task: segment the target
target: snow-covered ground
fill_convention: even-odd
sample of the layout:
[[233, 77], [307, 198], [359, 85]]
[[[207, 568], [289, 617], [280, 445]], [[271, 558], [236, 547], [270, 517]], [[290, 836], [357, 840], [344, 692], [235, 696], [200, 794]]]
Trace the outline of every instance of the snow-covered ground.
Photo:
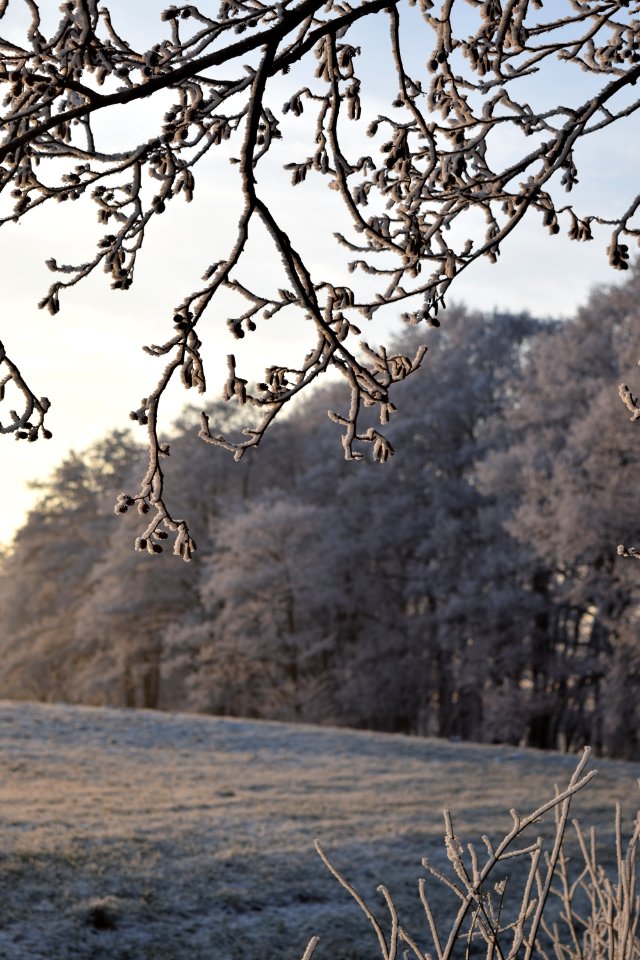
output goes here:
[[[315, 837], [383, 918], [384, 905], [375, 887], [383, 881], [391, 890], [409, 929], [423, 930], [417, 892], [421, 856], [442, 857], [442, 807], [451, 808], [457, 833], [464, 841], [500, 835], [510, 828], [509, 807], [526, 812], [553, 794], [553, 782], [567, 783], [576, 758], [504, 747], [492, 747], [323, 728], [194, 716], [0, 702], [0, 958], [13, 960], [299, 960], [311, 935], [321, 936], [314, 960], [370, 960], [379, 954], [374, 934], [349, 896], [329, 874], [312, 847]], [[614, 801], [620, 800], [629, 824], [637, 805], [637, 765], [596, 761], [600, 774], [575, 800], [575, 815], [610, 832]]]

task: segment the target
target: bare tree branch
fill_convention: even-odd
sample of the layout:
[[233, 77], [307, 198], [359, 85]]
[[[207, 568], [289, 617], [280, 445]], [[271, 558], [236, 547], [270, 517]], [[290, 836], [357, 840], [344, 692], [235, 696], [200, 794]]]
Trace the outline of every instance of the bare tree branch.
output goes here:
[[[637, 196], [623, 213], [579, 209], [556, 200], [558, 185], [569, 193], [579, 178], [575, 149], [581, 139], [636, 115], [640, 101], [630, 95], [640, 75], [639, 2], [563, 2], [542, 18], [539, 0], [440, 0], [361, 0], [357, 2], [222, 0], [216, 17], [191, 4], [171, 5], [161, 13], [167, 35], [147, 50], [136, 50], [118, 28], [109, 9], [93, 0], [66, 0], [57, 28], [47, 36], [37, 0], [28, 0], [30, 24], [22, 41], [0, 37], [0, 192], [9, 201], [0, 214], [0, 224], [17, 221], [44, 203], [92, 198], [105, 231], [94, 254], [78, 265], [47, 261], [56, 277], [39, 306], [57, 314], [62, 294], [102, 266], [115, 289], [129, 289], [149, 225], [177, 195], [193, 199], [197, 166], [216, 146], [236, 144], [243, 205], [236, 238], [226, 258], [206, 268], [201, 286], [172, 310], [173, 330], [167, 341], [144, 348], [152, 355], [166, 358], [163, 374], [131, 416], [148, 430], [151, 462], [136, 495], [120, 494], [115, 510], [122, 514], [133, 506], [152, 517], [136, 542], [137, 548], [159, 553], [167, 532], [175, 535], [174, 552], [188, 560], [195, 548], [186, 520], [174, 518], [166, 502], [161, 457], [169, 453], [160, 436], [159, 404], [176, 373], [185, 388], [205, 391], [201, 320], [223, 289], [245, 298], [247, 307], [227, 323], [236, 339], [252, 333], [263, 316], [302, 314], [313, 331], [306, 356], [294, 367], [270, 362], [263, 381], [252, 388], [231, 357], [224, 396], [261, 412], [239, 442], [210, 429], [208, 413], [202, 412], [200, 438], [239, 457], [257, 444], [285, 405], [331, 367], [343, 375], [350, 397], [348, 412], [329, 414], [342, 428], [345, 457], [360, 460], [365, 450], [385, 461], [394, 450], [380, 430], [358, 426], [362, 407], [376, 407], [383, 426], [395, 408], [389, 391], [422, 364], [424, 347], [413, 358], [393, 356], [362, 341], [357, 319], [400, 307], [407, 322], [439, 325], [439, 312], [456, 277], [482, 256], [495, 263], [502, 245], [530, 210], [539, 214], [551, 235], [564, 229], [572, 240], [590, 241], [595, 223], [610, 229], [609, 261], [616, 270], [628, 267], [629, 241], [640, 238]], [[353, 232], [335, 235], [348, 254], [354, 285], [319, 274], [311, 255], [289, 237], [281, 211], [268, 202], [259, 173], [275, 142], [283, 139], [283, 117], [315, 114], [315, 128], [308, 154], [286, 163], [294, 186], [311, 176], [324, 177], [351, 217]], [[388, 45], [396, 80], [387, 111], [366, 119], [369, 85], [357, 73], [360, 22], [370, 17], [389, 19]], [[175, 98], [152, 138], [115, 152], [93, 129], [94, 118], [112, 108], [170, 93]], [[580, 68], [592, 80], [584, 103], [532, 104], [522, 97], [520, 81], [544, 70], [554, 60], [567, 72]], [[260, 221], [287, 271], [289, 287], [275, 294], [235, 275], [245, 256], [250, 231]], [[16, 368], [5, 359], [7, 376], [24, 394], [26, 411], [1, 430], [33, 438], [47, 434], [42, 424], [47, 405], [35, 399]], [[432, 47], [424, 76], [409, 67], [407, 36], [418, 32]], [[273, 103], [274, 80], [294, 67], [307, 74], [281, 107]], [[372, 141], [371, 155], [355, 157], [346, 127], [365, 124]], [[521, 156], [504, 163], [499, 139], [510, 129], [522, 138]], [[23, 0], [8, 0], [0, 6], [0, 23], [25, 5]], [[469, 236], [468, 216], [480, 211], [486, 228]], [[156, 193], [149, 199], [146, 175], [153, 179]]]

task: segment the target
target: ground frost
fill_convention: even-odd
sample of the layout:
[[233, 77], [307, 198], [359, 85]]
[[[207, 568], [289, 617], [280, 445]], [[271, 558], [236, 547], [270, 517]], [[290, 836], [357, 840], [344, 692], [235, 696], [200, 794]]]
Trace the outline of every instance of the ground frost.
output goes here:
[[[575, 758], [529, 751], [320, 728], [195, 716], [0, 702], [0, 958], [11, 960], [299, 960], [310, 935], [319, 934], [318, 960], [369, 960], [376, 948], [366, 921], [321, 864], [312, 846], [316, 836], [360, 892], [385, 915], [375, 887], [384, 880], [405, 918], [418, 917], [417, 877], [424, 875], [419, 859], [443, 857], [441, 809], [452, 808], [458, 834], [466, 841], [509, 829], [509, 807], [527, 810], [546, 798], [553, 780], [565, 783], [575, 765]], [[636, 766], [599, 761], [600, 777], [574, 801], [577, 816], [610, 830], [614, 801], [622, 801], [627, 817], [636, 806]]]

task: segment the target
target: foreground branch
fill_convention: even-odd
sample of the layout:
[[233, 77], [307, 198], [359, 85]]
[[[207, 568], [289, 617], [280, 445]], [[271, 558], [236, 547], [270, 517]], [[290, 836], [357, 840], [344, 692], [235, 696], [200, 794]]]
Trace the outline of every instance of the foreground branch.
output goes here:
[[[397, 960], [402, 948], [404, 957], [426, 960], [434, 953], [438, 960], [451, 960], [463, 950], [468, 957], [483, 951], [487, 960], [497, 957], [504, 960], [556, 957], [568, 960], [598, 960], [605, 955], [612, 960], [636, 960], [640, 955], [638, 932], [640, 898], [637, 893], [638, 848], [640, 843], [640, 817], [636, 822], [625, 852], [623, 845], [620, 808], [616, 807], [615, 833], [617, 878], [613, 881], [598, 862], [593, 831], [589, 840], [576, 820], [572, 821], [583, 864], [575, 867], [567, 852], [566, 830], [572, 798], [595, 776], [595, 771], [583, 773], [590, 753], [587, 747], [566, 788], [524, 818], [512, 809], [513, 827], [496, 846], [486, 835], [481, 839], [486, 850], [484, 865], [477, 847], [469, 843], [465, 848], [454, 832], [451, 815], [445, 810], [445, 849], [451, 873], [445, 873], [425, 858], [422, 862], [428, 874], [449, 891], [457, 908], [447, 934], [442, 933], [445, 921], [432, 905], [425, 878], [419, 881], [419, 894], [431, 943], [426, 949], [402, 925], [391, 894], [384, 885], [378, 887], [388, 914], [388, 933], [364, 899], [331, 860], [317, 840], [316, 849], [327, 868], [353, 898], [374, 930], [382, 960]], [[548, 842], [540, 835], [529, 841], [523, 835], [549, 813], [554, 812], [554, 831]], [[508, 875], [495, 882], [489, 882], [498, 867], [508, 862]], [[319, 940], [313, 937], [303, 957], [310, 958]]]
[[[193, 200], [198, 166], [216, 147], [234, 148], [243, 210], [234, 243], [226, 256], [206, 268], [200, 288], [184, 297], [171, 313], [173, 328], [167, 339], [144, 349], [165, 361], [163, 372], [131, 417], [148, 431], [150, 462], [137, 493], [119, 495], [115, 511], [124, 513], [133, 506], [151, 517], [135, 542], [138, 549], [159, 553], [168, 534], [174, 535], [174, 553], [188, 561], [196, 548], [186, 520], [171, 514], [160, 459], [168, 454], [159, 413], [162, 397], [177, 374], [185, 388], [205, 392], [202, 321], [223, 290], [245, 299], [245, 310], [226, 319], [230, 336], [241, 339], [279, 312], [296, 325], [303, 318], [311, 334], [304, 357], [292, 367], [267, 358], [264, 380], [252, 386], [239, 372], [232, 353], [223, 396], [259, 413], [239, 441], [220, 433], [203, 409], [199, 437], [239, 458], [259, 443], [283, 408], [332, 367], [347, 384], [348, 410], [329, 414], [340, 427], [345, 458], [387, 460], [395, 451], [383, 431], [362, 422], [362, 409], [373, 407], [383, 428], [394, 411], [393, 386], [420, 368], [425, 348], [412, 357], [392, 356], [384, 345], [373, 348], [359, 326], [380, 311], [400, 311], [407, 322], [437, 326], [452, 283], [479, 257], [493, 262], [529, 210], [538, 213], [551, 235], [564, 229], [572, 240], [590, 241], [596, 224], [610, 231], [608, 257], [613, 269], [627, 270], [630, 241], [639, 239], [637, 195], [622, 214], [576, 208], [555, 198], [558, 183], [568, 193], [579, 180], [574, 151], [581, 139], [633, 117], [640, 103], [632, 94], [640, 74], [640, 22], [638, 2], [564, 3], [540, 20], [537, 3], [526, 0], [465, 4], [468, 22], [457, 35], [451, 0], [408, 6], [386, 0], [262, 3], [253, 0], [223, 0], [215, 17], [190, 4], [167, 7], [160, 16], [166, 27], [165, 38], [146, 50], [135, 50], [98, 0], [68, 0], [56, 29], [46, 36], [37, 1], [28, 0], [31, 23], [22, 42], [0, 37], [0, 84], [3, 94], [0, 130], [0, 192], [7, 202], [0, 213], [0, 224], [19, 221], [40, 205], [91, 197], [105, 231], [93, 255], [76, 264], [47, 263], [55, 278], [39, 306], [56, 315], [65, 291], [102, 267], [115, 289], [128, 290], [150, 225], [178, 195]], [[285, 118], [297, 118], [312, 114], [308, 152], [285, 163], [294, 187], [309, 177], [323, 177], [351, 217], [352, 233], [335, 233], [355, 281], [347, 287], [340, 267], [331, 277], [319, 273], [306, 237], [295, 244], [263, 188], [273, 144], [285, 136]], [[174, 98], [151, 138], [116, 152], [94, 132], [94, 119], [110, 109], [170, 93]], [[388, 21], [388, 46], [396, 77], [384, 112], [368, 116], [367, 86], [358, 74], [360, 24], [372, 17]], [[548, 60], [559, 59], [567, 70], [578, 67], [598, 80], [599, 90], [584, 102], [537, 106], [522, 99], [518, 81], [544, 69]], [[257, 218], [265, 228], [286, 272], [287, 286], [280, 289], [238, 279]], [[26, 411], [0, 430], [33, 439], [42, 434], [46, 405], [28, 389], [15, 368], [5, 360], [6, 376], [23, 394]], [[413, 76], [408, 67], [407, 36], [430, 51], [425, 76]], [[511, 130], [528, 141], [519, 158], [501, 165], [500, 138]], [[273, 103], [274, 81], [295, 67], [305, 83], [291, 86], [285, 104]], [[347, 129], [364, 124], [373, 144], [370, 155], [356, 156]], [[466, 237], [468, 214], [481, 212], [485, 229]], [[21, 0], [0, 3], [0, 23], [21, 5]], [[630, 393], [624, 402], [636, 412]]]

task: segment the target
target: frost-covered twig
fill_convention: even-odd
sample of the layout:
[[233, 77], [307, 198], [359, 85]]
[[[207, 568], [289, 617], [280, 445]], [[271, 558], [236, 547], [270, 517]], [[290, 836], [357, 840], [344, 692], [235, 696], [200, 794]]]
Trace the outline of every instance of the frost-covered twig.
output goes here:
[[33, 443], [40, 437], [50, 439], [52, 434], [44, 425], [45, 416], [50, 406], [50, 401], [45, 397], [38, 398], [33, 392], [24, 379], [18, 367], [7, 354], [4, 346], [0, 341], [0, 404], [5, 400], [7, 388], [13, 386], [22, 396], [24, 407], [20, 414], [14, 408], [9, 411], [10, 422], [4, 424], [0, 421], [0, 434], [7, 434], [12, 433], [17, 440], [25, 439]]
[[[523, 818], [512, 809], [513, 827], [496, 846], [485, 836], [486, 860], [481, 866], [479, 853], [472, 843], [465, 849], [454, 833], [451, 815], [445, 810], [445, 850], [453, 873], [452, 877], [426, 859], [422, 861], [429, 874], [448, 889], [459, 904], [446, 937], [441, 932], [444, 921], [432, 907], [425, 879], [420, 879], [419, 890], [431, 941], [430, 949], [420, 945], [418, 935], [409, 935], [400, 923], [394, 901], [385, 886], [377, 887], [384, 897], [391, 924], [388, 936], [371, 908], [316, 841], [316, 847], [325, 865], [361, 908], [375, 932], [383, 960], [395, 960], [399, 943], [406, 944], [416, 960], [425, 960], [433, 949], [438, 960], [450, 960], [464, 950], [466, 956], [476, 955], [483, 943], [486, 960], [544, 959], [552, 954], [559, 960], [638, 960], [640, 956], [638, 933], [640, 898], [637, 893], [638, 848], [640, 841], [640, 817], [636, 822], [627, 849], [623, 850], [620, 808], [616, 807], [616, 850], [617, 880], [610, 879], [603, 867], [598, 864], [594, 834], [589, 845], [577, 821], [573, 821], [583, 860], [576, 877], [571, 880], [565, 833], [572, 798], [595, 776], [595, 771], [583, 773], [590, 753], [587, 747], [566, 788]], [[540, 835], [532, 842], [521, 843], [523, 834], [553, 810], [556, 824], [549, 847]], [[509, 862], [510, 877], [491, 884], [491, 876], [498, 866]], [[525, 869], [519, 892], [513, 862], [521, 860]], [[559, 901], [560, 909], [548, 920], [550, 898]]]

